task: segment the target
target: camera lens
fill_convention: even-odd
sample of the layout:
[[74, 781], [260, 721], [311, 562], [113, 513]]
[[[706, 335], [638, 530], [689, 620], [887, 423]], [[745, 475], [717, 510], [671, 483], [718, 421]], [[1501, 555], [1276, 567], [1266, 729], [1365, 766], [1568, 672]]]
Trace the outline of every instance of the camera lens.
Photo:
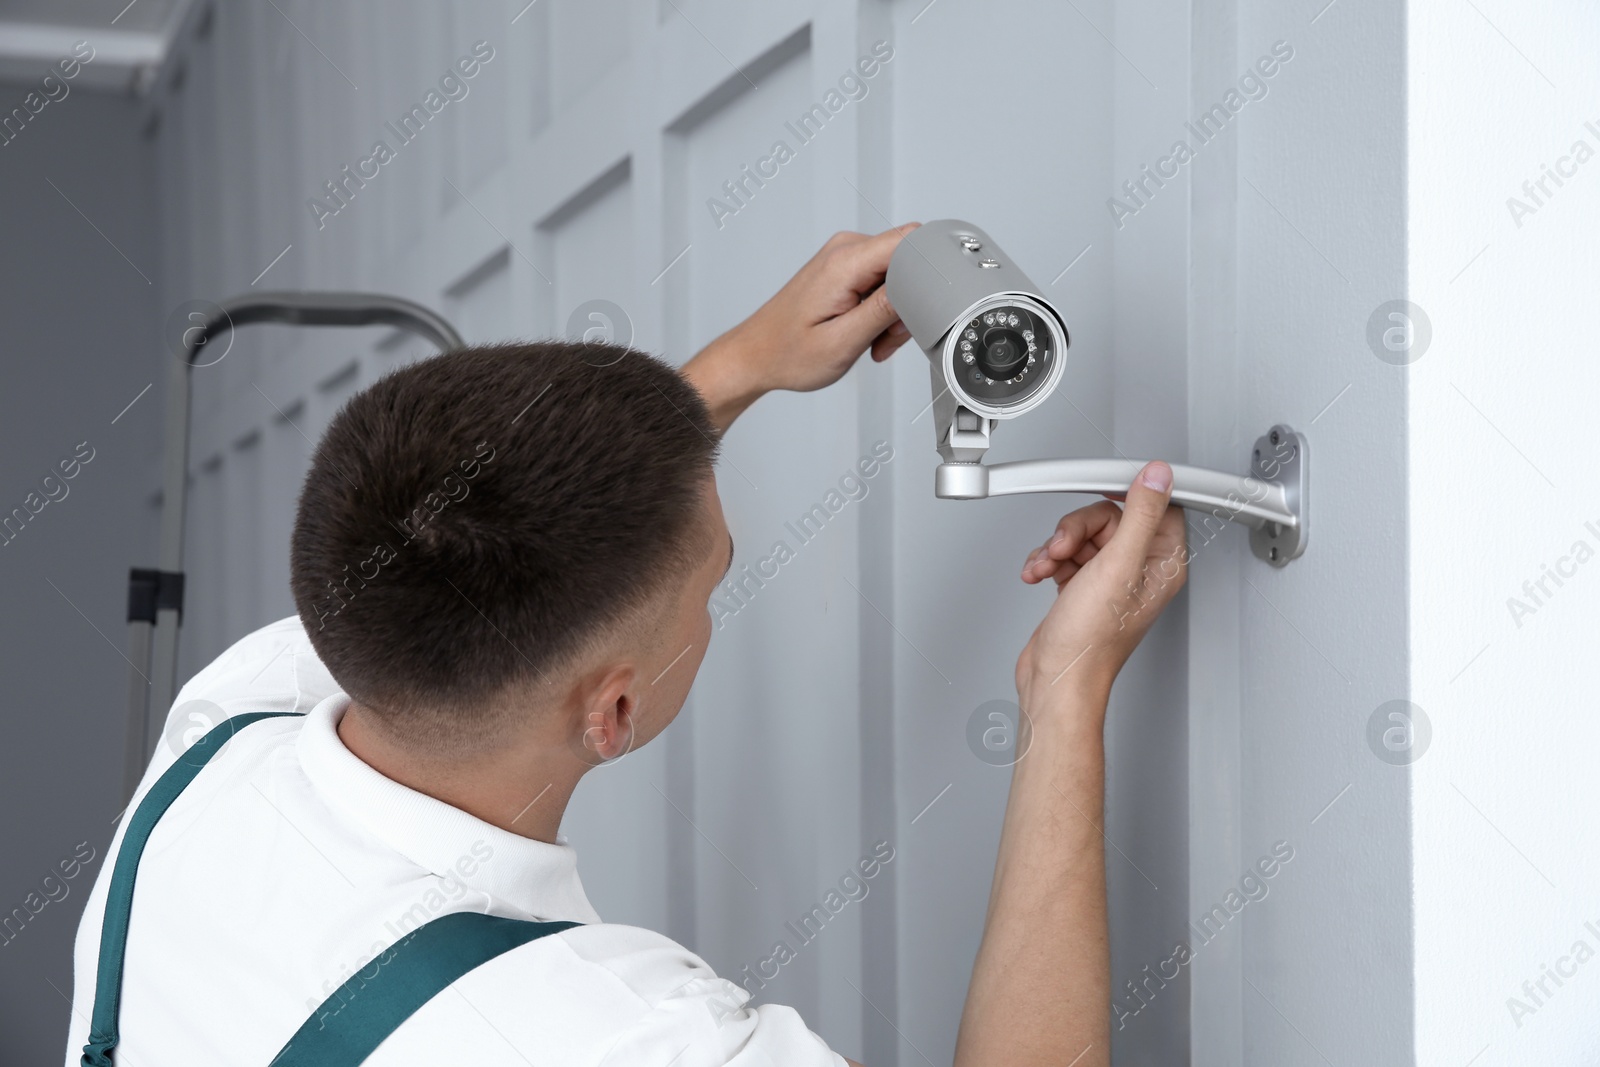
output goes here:
[[1049, 394], [1060, 375], [1061, 360], [1067, 344], [1066, 334], [1049, 308], [1024, 294], [1005, 294], [1010, 297], [970, 315], [951, 330], [945, 344], [946, 380], [961, 402], [987, 414], [1025, 410]]
[[1003, 380], [1013, 378], [1025, 364], [1028, 351], [1026, 343], [1016, 330], [996, 327], [985, 331], [982, 345], [977, 357], [977, 364], [990, 378]]
[[969, 320], [952, 341], [952, 358], [963, 367], [964, 391], [974, 399], [987, 403], [1010, 404], [1022, 400], [1042, 384], [1055, 359], [1050, 332], [1041, 317], [1026, 306], [1008, 304], [982, 312]]

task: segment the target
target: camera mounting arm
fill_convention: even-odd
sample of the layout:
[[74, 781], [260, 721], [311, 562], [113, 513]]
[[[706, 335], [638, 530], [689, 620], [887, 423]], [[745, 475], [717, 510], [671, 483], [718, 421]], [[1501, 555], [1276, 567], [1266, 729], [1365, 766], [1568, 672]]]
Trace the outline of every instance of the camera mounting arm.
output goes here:
[[[1257, 440], [1252, 452], [1250, 477], [1173, 463], [1172, 502], [1196, 513], [1199, 524], [1208, 525], [1207, 518], [1240, 523], [1251, 528], [1250, 541], [1253, 554], [1279, 568], [1303, 553], [1307, 540], [1307, 444], [1303, 435], [1279, 424]], [[1048, 492], [1069, 492], [1119, 496], [1146, 462], [1122, 458], [1099, 459], [1043, 459], [985, 465], [977, 461], [946, 461], [935, 469], [935, 495], [942, 499], [971, 499]], [[982, 449], [977, 440], [960, 441], [962, 434], [987, 441], [987, 426], [962, 431], [960, 412], [949, 436], [949, 450]]]

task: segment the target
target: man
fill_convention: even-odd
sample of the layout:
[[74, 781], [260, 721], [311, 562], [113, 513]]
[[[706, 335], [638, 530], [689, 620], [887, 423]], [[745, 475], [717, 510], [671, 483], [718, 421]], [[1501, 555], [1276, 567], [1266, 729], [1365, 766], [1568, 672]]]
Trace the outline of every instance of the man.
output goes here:
[[[171, 1067], [236, 1063], [818, 1065], [843, 1063], [788, 1007], [747, 1007], [748, 994], [663, 935], [602, 922], [589, 906], [558, 826], [576, 783], [589, 768], [654, 739], [680, 710], [712, 635], [708, 601], [733, 558], [712, 472], [719, 435], [769, 389], [814, 390], [838, 380], [865, 350], [885, 360], [907, 337], [881, 287], [899, 232], [836, 235], [772, 300], [677, 372], [648, 356], [613, 346], [548, 343], [465, 350], [404, 367], [354, 397], [328, 427], [304, 484], [291, 550], [297, 616], [249, 635], [189, 682], [176, 703], [207, 699], [232, 718], [182, 755], [158, 751], [88, 903], [78, 939], [69, 1062]], [[1016, 663], [1016, 682], [1031, 744], [1014, 771], [991, 902], [958, 1042], [958, 1064], [1109, 1063], [1109, 979], [1102, 838], [1085, 814], [1103, 809], [1103, 720], [1110, 684], [1181, 580], [1148, 569], [1185, 557], [1180, 512], [1168, 508], [1170, 468], [1154, 462], [1130, 485], [1124, 509], [1106, 501], [1070, 514], [1022, 566], [1023, 582], [1055, 581], [1059, 592]]]

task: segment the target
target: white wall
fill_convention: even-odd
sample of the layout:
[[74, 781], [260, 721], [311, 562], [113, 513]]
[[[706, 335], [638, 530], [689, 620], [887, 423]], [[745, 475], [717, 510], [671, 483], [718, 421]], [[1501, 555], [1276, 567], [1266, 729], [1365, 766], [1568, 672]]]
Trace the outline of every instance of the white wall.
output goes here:
[[[1569, 158], [1580, 140], [1589, 158], [1600, 150], [1596, 55], [1600, 33], [1592, 8], [1570, 1], [1532, 6], [1480, 1], [1476, 10], [1417, 5], [1409, 19], [1410, 297], [1432, 319], [1432, 343], [1407, 370], [1409, 381], [1413, 695], [1432, 723], [1432, 744], [1414, 763], [1417, 1062], [1474, 1061], [1483, 1065], [1593, 1063], [1600, 1054], [1600, 964], [1575, 962], [1599, 952], [1600, 791], [1593, 768], [1600, 735], [1590, 696], [1600, 588], [1591, 558], [1600, 544], [1600, 467], [1589, 441], [1600, 378], [1593, 355], [1600, 270], [1592, 243], [1600, 227], [1600, 163]], [[1546, 165], [1569, 173], [1528, 195], [1522, 183], [1542, 179]]]

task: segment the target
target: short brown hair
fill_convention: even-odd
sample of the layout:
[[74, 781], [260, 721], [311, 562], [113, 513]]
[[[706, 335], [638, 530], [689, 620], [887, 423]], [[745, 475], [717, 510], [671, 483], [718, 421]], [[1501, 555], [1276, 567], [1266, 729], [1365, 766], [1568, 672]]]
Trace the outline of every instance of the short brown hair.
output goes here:
[[358, 393], [337, 414], [317, 447], [299, 501], [291, 548], [291, 583], [297, 609], [319, 657], [346, 693], [378, 714], [395, 735], [423, 740], [448, 726], [427, 710], [467, 719], [508, 687], [549, 674], [593, 638], [636, 612], [698, 563], [709, 545], [698, 521], [701, 494], [715, 462], [719, 436], [697, 391], [669, 365], [638, 351], [613, 345], [543, 342], [468, 348], [407, 365]]

